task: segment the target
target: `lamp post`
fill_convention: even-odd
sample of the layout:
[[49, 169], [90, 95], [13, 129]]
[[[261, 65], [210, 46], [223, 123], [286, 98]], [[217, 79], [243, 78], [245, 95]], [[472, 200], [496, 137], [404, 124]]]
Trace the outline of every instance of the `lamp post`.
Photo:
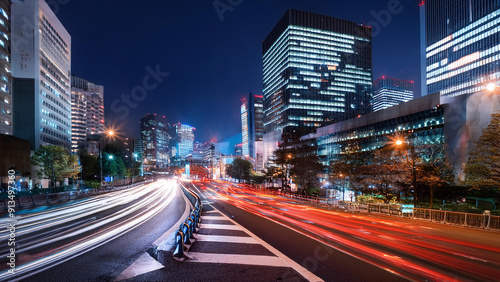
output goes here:
[[[412, 180], [412, 184], [414, 200], [414, 208], [418, 207], [417, 206], [418, 199], [417, 198], [417, 185], [416, 181], [415, 160], [415, 150], [414, 143], [413, 139], [408, 138], [410, 152], [409, 154], [407, 149], [406, 148], [407, 161], [411, 163]], [[403, 145], [403, 141], [401, 140], [397, 140], [396, 143], [397, 146], [401, 146]]]
[[106, 137], [110, 137], [114, 136], [115, 132], [111, 130], [103, 134], [99, 135], [98, 139], [99, 147], [99, 158], [100, 176], [100, 182], [102, 185], [103, 177], [103, 172], [102, 157], [101, 140], [101, 138]]

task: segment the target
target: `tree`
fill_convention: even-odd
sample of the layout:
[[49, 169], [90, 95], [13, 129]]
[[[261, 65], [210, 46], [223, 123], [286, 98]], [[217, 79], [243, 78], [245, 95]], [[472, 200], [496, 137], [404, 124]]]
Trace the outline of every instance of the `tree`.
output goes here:
[[323, 165], [320, 163], [319, 158], [316, 154], [310, 155], [296, 157], [291, 160], [292, 167], [290, 171], [291, 174], [300, 186], [302, 191], [309, 195], [309, 189], [313, 189], [317, 187], [318, 181], [317, 175], [323, 172]]
[[367, 161], [371, 159], [372, 155], [369, 153], [361, 153], [360, 147], [356, 143], [351, 145], [347, 146], [342, 154], [337, 155], [337, 158], [331, 162], [329, 167], [330, 169], [329, 177], [335, 181], [344, 181], [347, 177], [349, 180], [349, 185], [352, 190], [356, 192], [362, 191], [364, 187], [363, 179], [364, 179], [367, 166]]
[[31, 159], [32, 164], [41, 167], [37, 172], [39, 178], [45, 177], [50, 179], [50, 187], [55, 187], [56, 181], [61, 180], [66, 177], [71, 178], [75, 177], [78, 173], [80, 169], [77, 157], [73, 155], [72, 156], [68, 155], [66, 149], [62, 147], [53, 145], [41, 145], [35, 152]]
[[82, 174], [81, 176], [82, 180], [96, 180], [99, 176], [100, 171], [98, 157], [96, 156], [90, 155], [86, 152], [82, 152], [80, 155], [80, 160], [82, 169]]
[[140, 162], [133, 162], [132, 167], [128, 168], [127, 171], [127, 177], [133, 178], [139, 175], [140, 174], [140, 170], [141, 164]]
[[491, 121], [487, 127], [483, 130], [482, 134], [471, 151], [464, 170], [466, 177], [466, 184], [470, 185], [476, 188], [500, 187], [500, 113], [496, 113], [491, 116]]
[[429, 145], [422, 148], [420, 153], [421, 157], [419, 158], [421, 163], [419, 164], [417, 169], [419, 182], [427, 185], [430, 189], [430, 208], [433, 209], [433, 201], [435, 188], [444, 186], [455, 182], [455, 176], [453, 168], [446, 157], [444, 146], [441, 144], [436, 144], [434, 145]]
[[234, 160], [232, 164], [227, 165], [226, 170], [226, 174], [227, 174], [233, 178], [238, 180], [239, 184], [240, 183], [242, 179], [247, 181], [248, 182], [249, 182], [252, 171], [253, 166], [252, 166], [251, 162], [243, 159], [238, 158]]

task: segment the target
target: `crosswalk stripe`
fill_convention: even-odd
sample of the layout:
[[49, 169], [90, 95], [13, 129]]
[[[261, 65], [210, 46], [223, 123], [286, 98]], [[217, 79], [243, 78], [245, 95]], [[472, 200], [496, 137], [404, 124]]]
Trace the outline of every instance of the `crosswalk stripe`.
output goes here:
[[234, 243], [253, 244], [259, 244], [254, 238], [250, 237], [233, 236], [229, 236], [209, 235], [197, 234], [196, 236], [196, 240], [199, 241], [221, 242], [226, 243]]
[[131, 265], [116, 278], [115, 281], [120, 281], [128, 279], [139, 275], [153, 271], [163, 268], [165, 267], [153, 258], [147, 253], [145, 253]]
[[203, 223], [199, 225], [201, 229], [214, 229], [233, 230], [242, 230], [244, 229], [237, 225], [215, 224], [203, 224]]
[[212, 220], [219, 220], [230, 221], [221, 216], [201, 216], [201, 219]]
[[287, 263], [280, 258], [276, 256], [247, 255], [229, 254], [203, 253], [192, 252], [188, 253], [195, 259], [185, 260], [188, 262], [216, 263], [232, 264], [255, 265], [263, 266], [286, 267], [290, 267]]

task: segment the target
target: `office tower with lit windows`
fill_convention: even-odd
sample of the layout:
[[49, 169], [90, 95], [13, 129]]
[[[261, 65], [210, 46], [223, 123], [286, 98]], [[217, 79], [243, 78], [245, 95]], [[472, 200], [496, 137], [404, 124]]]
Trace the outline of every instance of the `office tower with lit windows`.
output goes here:
[[84, 79], [72, 75], [71, 80], [71, 107], [72, 111], [71, 115], [72, 119], [72, 152], [77, 154], [78, 147], [87, 141], [87, 137], [91, 135], [104, 134], [104, 111], [103, 86], [94, 84]]
[[371, 28], [345, 20], [291, 9], [286, 12], [263, 42], [263, 96], [264, 132], [269, 133], [276, 130], [310, 132], [318, 127], [357, 116], [371, 111], [372, 86], [372, 43]]
[[194, 135], [195, 128], [189, 125], [177, 123], [172, 126], [171, 131], [171, 151], [173, 160], [177, 162], [184, 160], [193, 153]]
[[465, 94], [470, 94], [485, 90], [487, 84], [500, 82], [500, 1], [482, 0], [473, 1], [467, 0], [427, 0], [421, 4], [421, 8], [426, 14], [420, 18], [425, 21], [424, 27], [426, 31], [425, 38], [425, 69], [428, 94], [439, 92], [444, 97], [453, 97]]
[[382, 77], [382, 78], [375, 80], [373, 84], [373, 89], [374, 93], [373, 100], [373, 111], [376, 111], [391, 107], [393, 106], [413, 99], [413, 81], [408, 81], [394, 78]]
[[71, 145], [71, 37], [54, 13], [44, 0], [23, 1], [19, 0], [13, 0], [11, 8], [12, 42], [17, 42], [11, 49], [12, 54], [13, 98], [14, 118], [13, 123], [14, 136], [30, 141], [31, 149], [36, 150], [40, 144], [49, 144], [62, 146], [69, 150]]
[[250, 93], [248, 98], [244, 98], [242, 101], [241, 108], [242, 137], [242, 155], [251, 157], [255, 159], [257, 154], [256, 148], [259, 146], [259, 142], [262, 142], [263, 138], [263, 96]]
[[143, 165], [145, 170], [151, 170], [165, 168], [169, 166], [170, 160], [170, 155], [169, 144], [171, 138], [169, 132], [170, 126], [165, 117], [154, 114], [149, 114], [140, 120], [141, 132], [141, 138], [143, 142]]
[[12, 87], [11, 64], [11, 36], [10, 32], [11, 28], [10, 7], [10, 0], [0, 0], [0, 134], [6, 134], [13, 135], [12, 104]]
[[500, 1], [482, 0], [429, 0], [420, 2], [421, 26], [425, 28], [425, 34], [422, 38], [421, 45], [426, 47], [422, 50], [423, 64], [422, 69], [425, 73], [427, 95], [436, 94], [440, 95], [442, 104], [447, 104], [444, 115], [445, 125], [444, 133], [447, 155], [459, 177], [464, 178], [463, 170], [469, 156], [470, 151], [491, 119], [491, 114], [500, 111], [500, 36]]

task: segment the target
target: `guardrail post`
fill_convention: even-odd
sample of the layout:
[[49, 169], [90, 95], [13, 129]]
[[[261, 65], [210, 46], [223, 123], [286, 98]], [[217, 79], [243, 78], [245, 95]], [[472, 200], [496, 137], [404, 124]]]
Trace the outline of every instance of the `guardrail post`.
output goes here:
[[184, 245], [191, 245], [190, 236], [189, 231], [190, 233], [190, 228], [188, 224], [186, 222], [182, 224], [181, 225], [182, 231], [184, 235]]
[[445, 224], [446, 224], [447, 220], [446, 221], [447, 217], [447, 211], [444, 211], [444, 213], [442, 223]]
[[490, 230], [491, 216], [491, 214], [489, 213], [486, 215], [488, 216], [488, 220], [487, 224], [485, 228], [486, 230]]
[[178, 230], [175, 236], [176, 247], [173, 254], [174, 258], [179, 260], [183, 260], [185, 259], [184, 250], [184, 243], [183, 245], [184, 237], [184, 233], [180, 230]]

